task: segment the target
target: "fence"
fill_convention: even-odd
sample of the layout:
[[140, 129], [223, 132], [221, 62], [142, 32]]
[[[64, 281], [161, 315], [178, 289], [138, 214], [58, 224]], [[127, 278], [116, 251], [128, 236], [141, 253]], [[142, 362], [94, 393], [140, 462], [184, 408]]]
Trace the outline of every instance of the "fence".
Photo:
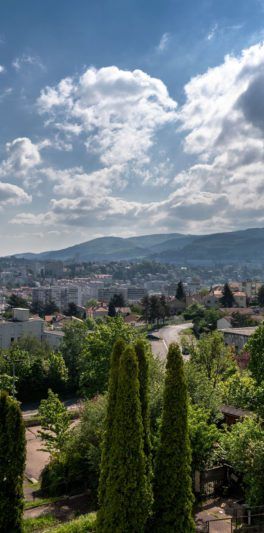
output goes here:
[[251, 509], [247, 508], [240, 508], [235, 511], [235, 516], [231, 517], [216, 519], [211, 520], [206, 522], [205, 533], [264, 533], [264, 507], [256, 507]]

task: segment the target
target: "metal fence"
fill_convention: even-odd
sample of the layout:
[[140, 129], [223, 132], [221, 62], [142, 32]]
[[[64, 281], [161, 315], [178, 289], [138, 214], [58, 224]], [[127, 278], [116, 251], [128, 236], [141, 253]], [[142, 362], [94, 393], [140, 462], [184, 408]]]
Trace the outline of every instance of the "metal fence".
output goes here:
[[257, 533], [264, 532], [264, 507], [258, 507], [250, 509], [251, 508], [237, 509], [235, 515], [235, 516], [226, 518], [214, 519], [207, 521], [205, 529], [205, 533]]

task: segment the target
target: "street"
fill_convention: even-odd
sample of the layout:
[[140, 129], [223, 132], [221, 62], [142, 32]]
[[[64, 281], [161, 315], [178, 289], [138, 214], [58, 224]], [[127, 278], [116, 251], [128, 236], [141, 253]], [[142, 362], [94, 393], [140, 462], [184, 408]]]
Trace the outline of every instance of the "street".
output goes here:
[[154, 332], [154, 336], [160, 337], [160, 340], [151, 340], [152, 351], [154, 355], [162, 359], [166, 359], [167, 354], [169, 345], [173, 342], [180, 343], [181, 336], [180, 335], [181, 332], [192, 327], [192, 323], [191, 322], [178, 325], [173, 325], [165, 326]]

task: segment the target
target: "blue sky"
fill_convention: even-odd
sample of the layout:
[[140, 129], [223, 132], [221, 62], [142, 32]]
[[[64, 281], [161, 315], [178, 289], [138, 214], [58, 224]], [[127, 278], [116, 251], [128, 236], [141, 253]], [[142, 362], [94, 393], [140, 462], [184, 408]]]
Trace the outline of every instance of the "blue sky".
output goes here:
[[128, 235], [167, 232], [200, 233], [263, 226], [264, 105], [262, 96], [264, 87], [264, 0], [200, 0], [108, 0], [63, 0], [39, 2], [31, 0], [2, 0], [0, 7], [0, 216], [1, 255], [22, 251], [39, 251], [63, 247], [103, 235]]

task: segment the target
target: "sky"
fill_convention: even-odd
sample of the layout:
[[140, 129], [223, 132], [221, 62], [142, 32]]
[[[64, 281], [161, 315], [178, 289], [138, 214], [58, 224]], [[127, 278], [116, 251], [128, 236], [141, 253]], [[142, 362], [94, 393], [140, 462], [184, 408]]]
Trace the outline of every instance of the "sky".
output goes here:
[[0, 0], [0, 255], [31, 251], [57, 249], [98, 237], [112, 235], [124, 237], [142, 234], [173, 232], [201, 234], [264, 226], [264, 0], [55, 0], [24, 0]]

